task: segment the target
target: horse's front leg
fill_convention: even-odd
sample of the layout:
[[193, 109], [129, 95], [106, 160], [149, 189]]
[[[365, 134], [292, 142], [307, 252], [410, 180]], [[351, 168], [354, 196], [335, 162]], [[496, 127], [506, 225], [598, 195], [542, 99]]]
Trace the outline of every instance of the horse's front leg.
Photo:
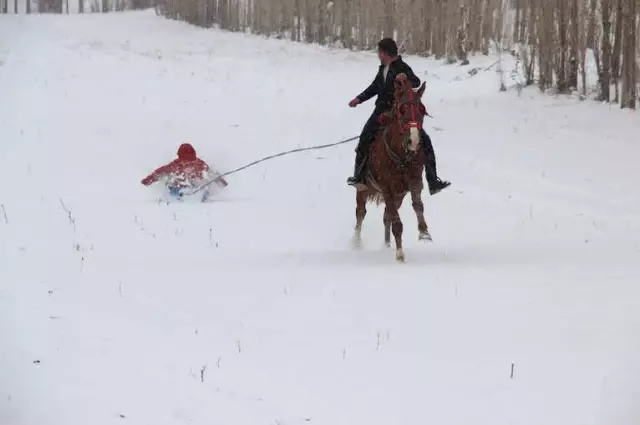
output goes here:
[[387, 208], [385, 205], [385, 210], [383, 218], [384, 230], [384, 242], [386, 247], [390, 247], [391, 245], [390, 239], [391, 233], [391, 222], [389, 218], [388, 217]]
[[353, 240], [355, 247], [360, 247], [361, 243], [361, 231], [363, 222], [367, 212], [366, 207], [366, 203], [367, 197], [365, 191], [356, 191], [356, 224], [354, 232], [354, 238]]
[[418, 221], [419, 240], [430, 241], [432, 240], [431, 236], [429, 232], [427, 223], [424, 216], [424, 206], [423, 202], [421, 198], [421, 194], [423, 187], [422, 182], [418, 183], [420, 184], [412, 185], [411, 189], [412, 205]]
[[399, 215], [399, 208], [401, 205], [403, 197], [399, 197], [388, 192], [385, 196], [385, 200], [387, 213], [386, 214], [391, 226], [391, 230], [394, 236], [396, 244], [396, 260], [399, 262], [404, 262], [405, 258], [402, 241], [403, 225]]
[[390, 236], [391, 238], [391, 220], [389, 214], [389, 204], [388, 204], [385, 199], [385, 207], [383, 215], [384, 235], [384, 242], [386, 247], [390, 247], [391, 245]]

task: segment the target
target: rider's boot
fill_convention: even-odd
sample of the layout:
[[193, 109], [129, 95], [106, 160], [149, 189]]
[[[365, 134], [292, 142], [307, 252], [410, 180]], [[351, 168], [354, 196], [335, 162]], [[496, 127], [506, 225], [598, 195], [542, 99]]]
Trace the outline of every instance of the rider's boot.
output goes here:
[[432, 195], [434, 195], [438, 193], [452, 184], [448, 181], [444, 181], [439, 178], [436, 178], [436, 179], [430, 182], [428, 182], [430, 193]]
[[429, 186], [430, 194], [435, 195], [452, 184], [448, 181], [442, 181], [437, 175], [436, 159], [432, 143], [430, 138], [423, 129], [421, 133], [425, 155], [425, 169], [426, 179]]
[[434, 168], [434, 164], [428, 161], [425, 165], [425, 170], [426, 178], [429, 188], [430, 194], [434, 195], [438, 193], [452, 184], [448, 181], [443, 181], [438, 177]]
[[360, 149], [356, 152], [356, 156], [354, 170], [354, 175], [348, 178], [347, 183], [348, 185], [355, 186], [359, 185], [364, 184], [364, 175], [365, 155], [361, 153]]

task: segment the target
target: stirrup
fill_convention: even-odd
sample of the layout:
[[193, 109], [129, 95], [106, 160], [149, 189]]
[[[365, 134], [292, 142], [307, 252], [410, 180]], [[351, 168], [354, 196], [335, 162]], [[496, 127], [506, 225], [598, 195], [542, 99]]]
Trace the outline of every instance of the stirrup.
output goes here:
[[347, 181], [347, 184], [354, 187], [359, 191], [366, 190], [368, 189], [368, 187], [363, 179], [359, 179], [359, 180], [354, 177], [350, 177]]

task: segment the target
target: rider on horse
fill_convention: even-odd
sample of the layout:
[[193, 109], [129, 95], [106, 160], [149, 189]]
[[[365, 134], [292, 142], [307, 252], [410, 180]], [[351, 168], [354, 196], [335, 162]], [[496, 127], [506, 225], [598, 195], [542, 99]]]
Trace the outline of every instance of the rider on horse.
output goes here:
[[[374, 111], [362, 130], [356, 152], [356, 158], [354, 176], [348, 179], [348, 184], [354, 186], [364, 182], [365, 172], [365, 161], [369, 153], [371, 145], [375, 138], [376, 134], [381, 128], [380, 115], [391, 110], [394, 97], [394, 83], [398, 74], [405, 74], [414, 88], [420, 87], [420, 80], [398, 54], [398, 48], [394, 40], [386, 38], [378, 42], [378, 54], [382, 63], [375, 78], [369, 87], [358, 96], [349, 102], [349, 107], [355, 107], [377, 95], [377, 98]], [[452, 184], [438, 178], [436, 168], [436, 160], [431, 140], [424, 130], [420, 128], [423, 149], [425, 150], [426, 163], [425, 168], [427, 182], [432, 196]]]

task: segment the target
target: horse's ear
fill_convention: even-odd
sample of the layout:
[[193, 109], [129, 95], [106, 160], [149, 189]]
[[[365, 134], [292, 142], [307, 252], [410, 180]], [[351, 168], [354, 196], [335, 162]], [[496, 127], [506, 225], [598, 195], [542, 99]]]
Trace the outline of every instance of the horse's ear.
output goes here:
[[422, 97], [426, 88], [426, 82], [423, 82], [419, 89], [418, 89], [417, 93], [419, 97]]

